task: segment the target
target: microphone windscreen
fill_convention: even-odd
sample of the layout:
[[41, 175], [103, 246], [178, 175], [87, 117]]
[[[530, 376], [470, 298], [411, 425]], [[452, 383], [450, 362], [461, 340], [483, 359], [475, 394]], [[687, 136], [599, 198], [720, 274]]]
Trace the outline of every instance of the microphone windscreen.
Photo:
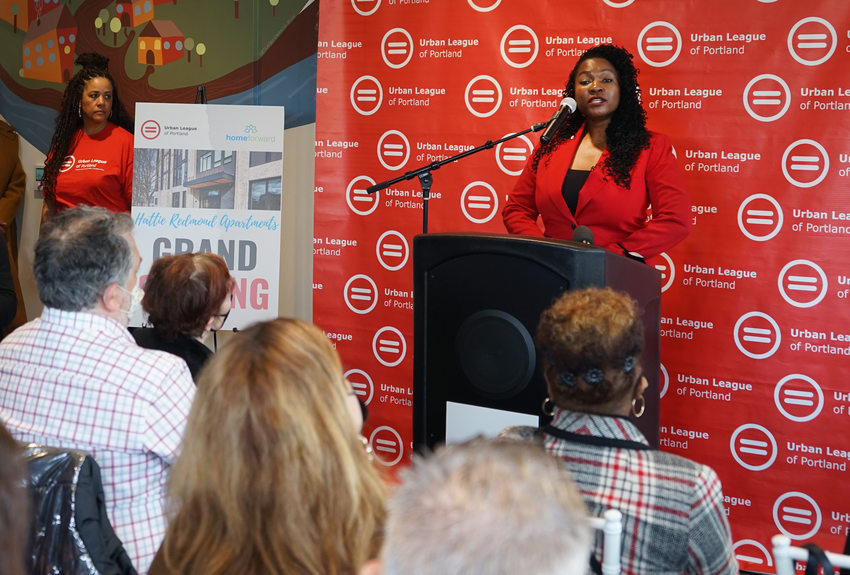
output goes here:
[[583, 225], [579, 225], [573, 230], [572, 241], [582, 243], [589, 244], [593, 245], [593, 233], [591, 229]]

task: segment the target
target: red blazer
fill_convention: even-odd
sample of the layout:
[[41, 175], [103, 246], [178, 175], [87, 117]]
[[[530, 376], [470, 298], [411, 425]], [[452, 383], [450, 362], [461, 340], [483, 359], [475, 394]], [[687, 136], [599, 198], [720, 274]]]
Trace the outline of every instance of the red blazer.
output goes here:
[[[594, 244], [618, 253], [635, 252], [648, 259], [670, 249], [686, 237], [691, 227], [691, 204], [684, 187], [684, 181], [669, 140], [664, 134], [652, 133], [649, 147], [640, 154], [631, 172], [631, 188], [623, 188], [603, 176], [602, 166], [609, 152], [605, 151], [580, 191], [575, 216], [570, 211], [562, 195], [562, 185], [581, 138], [575, 137], [559, 146], [549, 155], [541, 158], [536, 171], [531, 168], [532, 156], [510, 195], [502, 213], [505, 228], [510, 233], [571, 240], [574, 227], [582, 224], [593, 230]], [[546, 230], [541, 230], [537, 223], [539, 215]], [[651, 206], [652, 218], [647, 222], [647, 209]]]

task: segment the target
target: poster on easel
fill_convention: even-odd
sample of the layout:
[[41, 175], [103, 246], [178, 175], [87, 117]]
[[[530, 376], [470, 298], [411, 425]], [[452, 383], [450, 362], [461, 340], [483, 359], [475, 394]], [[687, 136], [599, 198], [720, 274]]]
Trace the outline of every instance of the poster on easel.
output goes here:
[[[224, 258], [235, 281], [232, 312], [227, 326], [239, 329], [258, 321], [274, 318], [278, 315], [283, 154], [284, 111], [283, 107], [192, 104], [140, 103], [136, 105], [133, 198], [132, 217], [135, 224], [134, 236], [142, 258], [139, 279], [141, 288], [151, 264], [161, 256], [194, 252], [216, 253]], [[142, 325], [140, 314], [131, 320], [131, 325]]]

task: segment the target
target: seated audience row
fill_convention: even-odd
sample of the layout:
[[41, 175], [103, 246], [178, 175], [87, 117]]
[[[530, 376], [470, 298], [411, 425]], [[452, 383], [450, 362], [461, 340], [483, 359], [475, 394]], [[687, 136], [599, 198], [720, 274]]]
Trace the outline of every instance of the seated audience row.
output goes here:
[[[642, 402], [646, 382], [641, 374], [642, 326], [636, 305], [628, 296], [604, 288], [566, 292], [542, 315], [536, 336], [553, 409], [550, 427], [505, 430], [527, 441], [474, 441], [413, 462], [384, 510], [388, 488], [360, 435], [364, 415], [332, 345], [317, 326], [289, 318], [257, 323], [235, 337], [200, 370], [196, 391], [186, 362], [172, 354], [140, 348], [126, 330], [136, 288], [139, 259], [129, 217], [96, 207], [64, 210], [45, 223], [35, 251], [35, 277], [45, 312], [0, 343], [0, 418], [18, 440], [87, 451], [100, 463], [110, 519], [140, 574], [247, 573], [386, 573], [392, 575], [447, 573], [583, 572], [589, 563], [590, 533], [584, 516], [616, 507], [624, 516], [623, 572], [630, 573], [732, 573], [736, 571], [719, 481], [711, 468], [652, 449], [627, 416]], [[192, 255], [171, 257], [152, 267], [150, 293], [181, 289], [181, 277], [195, 294], [194, 325], [171, 332], [197, 338], [227, 315], [232, 280], [218, 257]], [[152, 294], [149, 312], [161, 305]]]

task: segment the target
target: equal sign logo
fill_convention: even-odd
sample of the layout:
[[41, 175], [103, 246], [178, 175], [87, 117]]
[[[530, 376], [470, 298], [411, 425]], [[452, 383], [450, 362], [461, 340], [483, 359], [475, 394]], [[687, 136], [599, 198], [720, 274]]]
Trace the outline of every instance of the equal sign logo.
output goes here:
[[404, 445], [400, 434], [393, 428], [389, 426], [380, 426], [372, 432], [369, 439], [369, 443], [372, 448], [376, 460], [381, 464], [385, 466], [393, 466], [400, 462], [404, 454]]
[[478, 117], [488, 117], [493, 115], [500, 107], [502, 100], [502, 93], [501, 86], [493, 77], [485, 75], [479, 75], [472, 79], [468, 84], [465, 90], [465, 100], [467, 108], [472, 114]]
[[369, 16], [376, 12], [380, 6], [381, 0], [351, 0], [352, 6], [357, 13], [364, 16]]
[[499, 205], [496, 190], [489, 184], [482, 181], [477, 181], [469, 184], [463, 191], [461, 197], [461, 208], [466, 218], [473, 223], [485, 223], [489, 221], [494, 217], [498, 210]]
[[682, 46], [681, 36], [677, 28], [668, 22], [660, 21], [655, 21], [646, 26], [641, 32], [638, 39], [638, 48], [641, 58], [649, 65], [655, 67], [664, 67], [675, 61], [681, 52]]
[[503, 60], [509, 65], [515, 68], [524, 68], [531, 64], [535, 60], [539, 50], [539, 43], [536, 35], [532, 29], [524, 25], [516, 25], [507, 30], [501, 40], [500, 49]]
[[803, 188], [810, 188], [820, 183], [826, 177], [829, 167], [829, 157], [825, 148], [816, 141], [809, 139], [802, 139], [794, 142], [785, 150], [782, 160], [782, 168], [785, 178], [793, 185]]
[[736, 345], [741, 352], [754, 359], [762, 359], [772, 356], [780, 346], [781, 336], [778, 325], [770, 316], [760, 312], [749, 312], [739, 318], [735, 325], [733, 334]]
[[502, 0], [467, 0], [467, 2], [471, 8], [478, 12], [486, 13], [491, 11], [495, 9], [500, 4]]
[[69, 155], [65, 157], [65, 158], [59, 170], [61, 172], [65, 172], [71, 169], [76, 163], [74, 155]]
[[397, 69], [402, 68], [410, 62], [413, 52], [413, 40], [409, 33], [403, 28], [393, 28], [384, 35], [381, 45], [382, 57], [385, 63], [391, 68]]
[[655, 263], [654, 267], [661, 273], [662, 285], [661, 289], [662, 293], [668, 290], [673, 284], [675, 277], [675, 265], [673, 261], [665, 252], [660, 255], [660, 260]]
[[367, 176], [360, 176], [353, 179], [348, 185], [346, 191], [346, 201], [349, 208], [355, 213], [362, 216], [368, 215], [374, 212], [378, 205], [379, 201], [380, 192], [369, 194], [367, 188], [376, 184], [374, 180]]
[[529, 138], [524, 135], [516, 139], [499, 144], [496, 149], [496, 160], [499, 167], [505, 174], [512, 176], [519, 176], [522, 172], [528, 159], [533, 151], [533, 144]]
[[733, 551], [737, 560], [741, 562], [769, 567], [773, 566], [772, 556], [765, 546], [757, 541], [750, 539], [744, 539], [738, 541], [733, 544]]
[[794, 491], [784, 493], [775, 502], [773, 508], [773, 519], [779, 530], [789, 538], [798, 540], [811, 538], [821, 527], [822, 515], [819, 506], [810, 496], [804, 493]]
[[354, 392], [358, 399], [368, 406], [371, 402], [375, 394], [375, 385], [368, 373], [360, 369], [350, 369], [343, 374], [350, 384]]
[[353, 107], [359, 114], [368, 116], [373, 114], [378, 111], [382, 103], [383, 94], [382, 87], [378, 79], [373, 76], [362, 76], [355, 81], [350, 91], [350, 100]]
[[764, 194], [753, 194], [744, 200], [739, 208], [737, 216], [739, 228], [744, 235], [753, 241], [768, 241], [777, 235], [782, 228], [784, 217], [780, 204], [771, 196]]
[[141, 132], [144, 138], [150, 140], [157, 138], [161, 133], [161, 127], [159, 123], [153, 120], [148, 120], [143, 122], [141, 126]]
[[373, 338], [372, 344], [373, 352], [377, 360], [383, 365], [387, 367], [394, 367], [398, 365], [405, 359], [406, 353], [406, 342], [401, 332], [395, 327], [385, 326], [378, 330]]
[[801, 259], [792, 261], [785, 265], [780, 272], [778, 280], [778, 287], [784, 300], [795, 307], [802, 308], [813, 307], [822, 301], [826, 294], [828, 287], [828, 281], [825, 273], [816, 263]]
[[818, 17], [809, 17], [799, 21], [793, 26], [788, 35], [787, 44], [789, 52], [795, 60], [804, 65], [815, 66], [825, 62], [834, 54], [838, 43], [836, 31], [829, 21]]
[[345, 372], [344, 376], [350, 383], [355, 394], [365, 405], [369, 405], [374, 395], [374, 384], [372, 379], [367, 372], [359, 369], [352, 369]]
[[774, 400], [777, 408], [784, 417], [795, 422], [806, 422], [812, 420], [820, 414], [824, 404], [824, 396], [821, 388], [815, 380], [803, 374], [791, 374], [781, 379], [776, 385], [774, 393]]
[[395, 130], [389, 130], [382, 135], [378, 142], [377, 149], [378, 159], [381, 164], [386, 168], [393, 171], [401, 169], [408, 162], [410, 155], [410, 145], [408, 139], [402, 132]]
[[355, 313], [360, 314], [366, 314], [371, 312], [376, 306], [378, 299], [378, 292], [376, 284], [369, 276], [362, 274], [358, 274], [351, 277], [347, 282], [344, 289], [344, 298], [349, 309]]
[[406, 238], [399, 231], [390, 230], [381, 235], [376, 244], [376, 254], [380, 264], [386, 269], [390, 271], [396, 271], [402, 268], [407, 262], [409, 255], [409, 247]]
[[781, 118], [789, 109], [791, 102], [791, 94], [790, 89], [783, 79], [778, 76], [770, 74], [763, 74], [754, 78], [747, 84], [743, 96], [743, 103], [749, 115], [755, 119], [764, 122], [770, 122]]
[[735, 460], [743, 467], [752, 471], [761, 471], [768, 468], [775, 462], [778, 451], [775, 438], [769, 430], [759, 424], [746, 424], [737, 428], [730, 439], [730, 450]]

